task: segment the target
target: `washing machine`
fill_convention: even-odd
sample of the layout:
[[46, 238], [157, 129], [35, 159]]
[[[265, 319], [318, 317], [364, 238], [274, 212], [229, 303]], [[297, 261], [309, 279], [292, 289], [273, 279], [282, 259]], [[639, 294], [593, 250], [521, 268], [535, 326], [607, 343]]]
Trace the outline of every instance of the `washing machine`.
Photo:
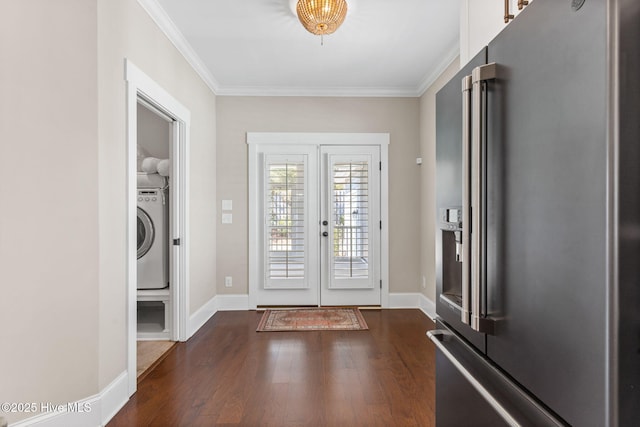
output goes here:
[[138, 189], [137, 210], [137, 289], [162, 289], [169, 286], [169, 273], [168, 238], [169, 234], [168, 223], [168, 197], [167, 190], [159, 188]]

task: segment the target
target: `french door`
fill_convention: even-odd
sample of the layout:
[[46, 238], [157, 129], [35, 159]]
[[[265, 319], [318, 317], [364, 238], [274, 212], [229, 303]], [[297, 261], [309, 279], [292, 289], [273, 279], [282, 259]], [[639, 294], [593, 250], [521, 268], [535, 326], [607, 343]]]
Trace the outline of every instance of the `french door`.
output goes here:
[[256, 306], [291, 305], [301, 306], [306, 305], [381, 305], [380, 242], [380, 146], [289, 145], [261, 145], [256, 149], [254, 166], [257, 170], [256, 195], [251, 201], [257, 205], [251, 209], [260, 219], [250, 233], [250, 242], [256, 245], [254, 261], [250, 268], [256, 270], [254, 287]]
[[380, 158], [379, 147], [361, 146], [343, 146], [339, 147], [323, 146], [320, 150], [321, 163], [320, 182], [321, 242], [320, 271], [321, 276], [320, 305], [380, 305], [380, 299], [380, 181]]

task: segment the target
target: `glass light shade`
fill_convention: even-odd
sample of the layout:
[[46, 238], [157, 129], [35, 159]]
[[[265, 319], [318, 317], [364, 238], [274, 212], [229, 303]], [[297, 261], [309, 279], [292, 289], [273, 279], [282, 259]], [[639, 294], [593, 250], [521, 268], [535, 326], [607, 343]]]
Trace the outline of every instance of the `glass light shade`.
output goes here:
[[347, 13], [347, 4], [345, 0], [299, 0], [296, 9], [299, 20], [308, 31], [316, 35], [325, 35], [334, 33], [344, 21]]

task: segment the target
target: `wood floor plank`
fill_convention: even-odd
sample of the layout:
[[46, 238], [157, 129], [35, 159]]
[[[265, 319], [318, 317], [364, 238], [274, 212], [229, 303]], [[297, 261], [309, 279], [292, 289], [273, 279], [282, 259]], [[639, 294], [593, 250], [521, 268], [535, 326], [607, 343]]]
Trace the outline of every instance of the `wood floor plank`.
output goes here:
[[368, 310], [362, 312], [370, 330], [360, 331], [254, 332], [262, 313], [251, 311], [218, 313], [186, 343], [178, 343], [165, 359], [138, 384], [138, 391], [107, 426], [111, 427], [128, 426], [237, 426], [255, 427], [310, 426], [412, 426], [429, 427], [435, 425], [435, 351], [424, 333], [435, 326], [420, 310]]

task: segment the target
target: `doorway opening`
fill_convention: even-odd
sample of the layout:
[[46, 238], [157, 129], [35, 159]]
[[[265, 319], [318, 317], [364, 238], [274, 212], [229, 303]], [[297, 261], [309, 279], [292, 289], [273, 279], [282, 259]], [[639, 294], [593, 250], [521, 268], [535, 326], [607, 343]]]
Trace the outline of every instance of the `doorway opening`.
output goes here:
[[246, 138], [249, 145], [249, 247], [249, 308], [269, 306], [388, 306], [388, 226], [386, 221], [388, 209], [388, 178], [386, 169], [389, 134], [321, 133], [249, 133]]
[[139, 382], [170, 350], [175, 339], [172, 329], [173, 308], [171, 293], [171, 286], [179, 286], [170, 280], [172, 268], [170, 256], [171, 242], [169, 238], [172, 213], [170, 200], [173, 196], [173, 179], [171, 175], [171, 147], [175, 144], [173, 128], [175, 120], [138, 95], [137, 102], [137, 169], [137, 267], [136, 303], [137, 307], [137, 331], [136, 374]]
[[150, 369], [172, 347], [171, 343], [187, 340], [188, 291], [187, 252], [183, 243], [186, 234], [187, 192], [186, 172], [190, 112], [128, 60], [126, 64], [127, 97], [128, 197], [128, 321], [127, 366], [129, 395], [136, 391], [138, 374], [144, 374], [145, 368]]

